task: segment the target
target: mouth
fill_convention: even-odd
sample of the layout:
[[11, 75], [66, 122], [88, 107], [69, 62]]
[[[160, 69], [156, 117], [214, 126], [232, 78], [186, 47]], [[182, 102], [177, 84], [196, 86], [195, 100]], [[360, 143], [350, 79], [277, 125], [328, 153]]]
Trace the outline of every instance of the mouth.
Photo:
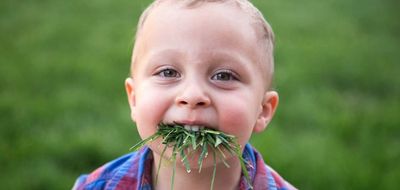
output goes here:
[[[197, 161], [198, 159], [197, 165], [199, 169], [199, 173], [201, 172], [203, 161], [209, 153], [212, 153], [214, 164], [214, 170], [211, 182], [211, 189], [212, 189], [215, 176], [216, 164], [217, 163], [216, 159], [219, 158], [224, 165], [229, 168], [230, 167], [225, 160], [227, 158], [225, 154], [229, 153], [239, 159], [243, 174], [245, 175], [246, 180], [251, 187], [250, 180], [246, 165], [249, 164], [242, 158], [241, 149], [236, 137], [217, 130], [208, 126], [193, 123], [193, 124], [174, 122], [166, 124], [162, 123], [158, 124], [158, 129], [156, 133], [134, 145], [131, 149], [137, 150], [145, 145], [154, 141], [162, 137], [162, 142], [165, 146], [160, 155], [162, 157], [168, 148], [172, 148], [172, 156], [169, 160], [174, 163], [173, 172], [175, 172], [177, 156], [179, 155], [181, 159], [180, 160], [185, 167], [188, 174], [191, 170], [189, 162], [189, 156], [198, 155]], [[158, 175], [162, 159], [160, 159], [159, 167], [157, 170], [156, 177]], [[191, 154], [194, 152], [199, 152], [199, 154]]]
[[178, 122], [174, 122], [171, 124], [162, 124], [164, 123], [159, 124], [159, 128], [160, 126], [173, 127], [179, 127], [183, 128], [188, 131], [191, 132], [196, 132], [201, 131], [206, 129], [209, 130], [214, 130], [214, 129], [208, 126], [199, 124], [186, 124]]
[[192, 125], [194, 126], [188, 125], [184, 125], [184, 128], [189, 131], [191, 131], [195, 132], [200, 130], [198, 129], [202, 130], [206, 127], [202, 126]]

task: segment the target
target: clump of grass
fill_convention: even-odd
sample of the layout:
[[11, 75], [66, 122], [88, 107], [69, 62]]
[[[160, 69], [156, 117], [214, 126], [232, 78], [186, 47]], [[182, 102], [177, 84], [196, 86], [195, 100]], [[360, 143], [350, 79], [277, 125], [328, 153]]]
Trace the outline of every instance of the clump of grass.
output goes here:
[[198, 162], [199, 173], [201, 172], [203, 161], [208, 155], [211, 150], [213, 157], [213, 171], [210, 189], [213, 189], [216, 171], [217, 156], [221, 160], [224, 165], [229, 168], [229, 164], [225, 161], [226, 157], [222, 149], [226, 150], [231, 154], [235, 156], [239, 159], [243, 173], [249, 186], [251, 187], [250, 178], [246, 166], [247, 162], [242, 157], [240, 147], [235, 136], [230, 135], [213, 129], [202, 128], [196, 131], [189, 130], [178, 124], [170, 125], [164, 124], [160, 124], [156, 133], [134, 145], [131, 149], [138, 150], [146, 144], [151, 142], [159, 138], [163, 138], [162, 144], [165, 145], [161, 155], [157, 171], [155, 183], [157, 183], [158, 174], [160, 169], [162, 159], [165, 152], [168, 147], [172, 147], [172, 155], [170, 159], [173, 164], [173, 173], [171, 179], [171, 190], [174, 186], [174, 181], [177, 155], [179, 154], [187, 172], [190, 174], [191, 170], [188, 158], [194, 151], [200, 151]]

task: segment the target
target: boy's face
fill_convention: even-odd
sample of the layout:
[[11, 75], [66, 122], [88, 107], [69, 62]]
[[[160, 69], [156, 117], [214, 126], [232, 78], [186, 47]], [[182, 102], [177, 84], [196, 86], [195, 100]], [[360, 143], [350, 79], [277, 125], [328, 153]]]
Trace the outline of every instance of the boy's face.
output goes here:
[[[155, 133], [159, 124], [164, 123], [171, 124], [175, 122], [188, 125], [204, 126], [222, 131], [237, 136], [242, 147], [249, 139], [252, 132], [261, 132], [272, 117], [278, 102], [277, 92], [265, 91], [266, 82], [263, 76], [266, 72], [260, 64], [261, 51], [259, 49], [255, 32], [249, 21], [248, 16], [232, 5], [209, 3], [193, 9], [180, 8], [172, 5], [162, 5], [151, 12], [144, 25], [135, 48], [137, 58], [134, 66], [133, 77], [126, 80], [126, 87], [132, 113], [132, 119], [136, 122], [140, 136], [145, 138]], [[157, 149], [153, 144], [153, 150]]]

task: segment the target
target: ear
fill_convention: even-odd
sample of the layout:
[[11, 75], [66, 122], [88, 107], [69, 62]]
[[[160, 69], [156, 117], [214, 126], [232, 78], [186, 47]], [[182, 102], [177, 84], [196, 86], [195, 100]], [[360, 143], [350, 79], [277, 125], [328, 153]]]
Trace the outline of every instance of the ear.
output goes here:
[[265, 130], [268, 124], [269, 124], [273, 117], [279, 101], [279, 97], [277, 92], [275, 91], [268, 91], [264, 93], [264, 98], [261, 105], [261, 109], [254, 128], [253, 127], [253, 132], [259, 133]]
[[134, 112], [136, 104], [135, 99], [134, 83], [133, 79], [129, 77], [125, 81], [125, 88], [127, 93], [128, 101], [130, 106], [131, 112], [131, 117], [134, 122], [135, 120], [135, 114]]

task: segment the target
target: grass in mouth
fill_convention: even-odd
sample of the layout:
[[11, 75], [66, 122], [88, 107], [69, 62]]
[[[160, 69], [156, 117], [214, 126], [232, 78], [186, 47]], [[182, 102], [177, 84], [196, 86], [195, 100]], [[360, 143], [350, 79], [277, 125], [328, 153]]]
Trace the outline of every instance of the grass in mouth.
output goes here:
[[251, 185], [249, 175], [246, 166], [247, 162], [242, 158], [240, 146], [237, 141], [236, 137], [213, 129], [201, 128], [199, 130], [195, 131], [185, 129], [182, 125], [176, 124], [172, 125], [160, 124], [156, 133], [149, 137], [141, 141], [132, 147], [131, 150], [137, 150], [149, 143], [159, 138], [163, 138], [162, 142], [165, 146], [161, 154], [161, 158], [158, 165], [155, 183], [157, 183], [158, 175], [160, 168], [162, 159], [165, 152], [168, 147], [172, 148], [171, 162], [174, 164], [173, 169], [173, 173], [171, 179], [171, 190], [174, 186], [174, 182], [176, 165], [176, 159], [178, 154], [181, 156], [181, 161], [185, 167], [187, 172], [191, 172], [191, 170], [188, 158], [194, 151], [200, 151], [198, 162], [199, 173], [201, 172], [203, 161], [208, 155], [210, 150], [212, 154], [214, 163], [213, 166], [213, 172], [210, 189], [213, 189], [216, 170], [217, 157], [221, 160], [224, 165], [229, 168], [228, 164], [225, 160], [226, 156], [222, 150], [223, 149], [227, 150], [231, 154], [235, 156], [239, 159], [243, 173], [249, 186], [252, 188]]

